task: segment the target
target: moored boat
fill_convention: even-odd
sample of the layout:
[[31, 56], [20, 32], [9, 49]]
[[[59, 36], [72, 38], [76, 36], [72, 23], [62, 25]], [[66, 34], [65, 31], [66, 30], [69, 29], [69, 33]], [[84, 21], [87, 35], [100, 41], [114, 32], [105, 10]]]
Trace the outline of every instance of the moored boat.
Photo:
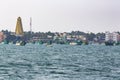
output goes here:
[[111, 41], [106, 41], [105, 44], [107, 46], [111, 46], [115, 45], [115, 42]]
[[75, 42], [70, 42], [70, 45], [77, 45], [77, 43]]
[[16, 45], [21, 46], [25, 46], [26, 44], [26, 42], [24, 41], [18, 41], [17, 40]]

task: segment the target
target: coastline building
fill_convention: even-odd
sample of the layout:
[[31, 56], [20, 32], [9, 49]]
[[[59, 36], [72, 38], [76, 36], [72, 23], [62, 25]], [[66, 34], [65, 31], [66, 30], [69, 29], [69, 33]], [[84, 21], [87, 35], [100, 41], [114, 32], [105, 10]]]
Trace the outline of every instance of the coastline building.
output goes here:
[[116, 43], [120, 41], [120, 35], [116, 32], [112, 32], [111, 34], [108, 30], [105, 34], [105, 41], [112, 41], [116, 42]]
[[5, 36], [3, 32], [0, 32], [0, 42], [2, 42], [5, 38]]

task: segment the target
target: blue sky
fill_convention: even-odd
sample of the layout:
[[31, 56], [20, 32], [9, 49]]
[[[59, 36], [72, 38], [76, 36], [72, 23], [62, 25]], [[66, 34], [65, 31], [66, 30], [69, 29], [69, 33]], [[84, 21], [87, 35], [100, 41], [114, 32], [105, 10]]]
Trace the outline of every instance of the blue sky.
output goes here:
[[32, 17], [32, 30], [37, 32], [38, 31], [45, 32], [49, 31], [56, 32], [69, 32], [73, 30], [75, 31], [76, 30], [87, 32], [96, 32], [115, 31], [120, 31], [120, 1], [118, 0], [1, 0], [0, 3], [0, 30], [5, 29], [12, 31], [15, 31], [16, 21], [19, 16], [23, 19], [22, 20], [24, 31], [29, 31], [30, 29], [29, 22], [30, 24], [30, 17]]

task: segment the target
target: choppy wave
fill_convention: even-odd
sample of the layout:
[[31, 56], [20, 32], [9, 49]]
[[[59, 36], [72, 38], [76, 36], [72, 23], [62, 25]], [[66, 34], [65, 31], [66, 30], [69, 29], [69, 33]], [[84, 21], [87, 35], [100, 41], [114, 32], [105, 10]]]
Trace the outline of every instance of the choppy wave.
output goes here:
[[25, 46], [5, 45], [1, 44], [0, 47], [0, 80], [120, 80], [120, 46], [116, 46], [90, 45], [77, 46], [63, 45], [55, 45], [48, 47], [44, 45], [38, 45], [28, 44]]

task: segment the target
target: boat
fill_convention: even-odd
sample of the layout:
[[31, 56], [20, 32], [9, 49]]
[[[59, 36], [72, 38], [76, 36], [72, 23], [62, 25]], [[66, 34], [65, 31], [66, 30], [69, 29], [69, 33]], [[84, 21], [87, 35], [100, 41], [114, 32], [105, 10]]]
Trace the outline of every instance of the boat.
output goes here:
[[10, 42], [5, 39], [3, 42], [3, 44], [10, 44], [8, 43]]
[[84, 43], [81, 41], [77, 41], [77, 45], [82, 45]]
[[47, 47], [52, 47], [54, 45], [50, 44], [46, 44]]
[[48, 41], [46, 44], [47, 47], [52, 47], [52, 41]]
[[76, 42], [71, 42], [68, 44], [73, 45], [82, 45], [84, 43], [81, 41], [74, 41]]
[[25, 46], [26, 44], [26, 42], [24, 41], [17, 41], [16, 44], [18, 46]]
[[38, 41], [39, 44], [43, 44], [43, 41]]
[[77, 45], [77, 43], [75, 42], [70, 42], [70, 45]]
[[120, 42], [116, 42], [115, 45], [120, 45]]
[[107, 46], [111, 46], [115, 45], [115, 42], [111, 41], [106, 41], [105, 44]]

